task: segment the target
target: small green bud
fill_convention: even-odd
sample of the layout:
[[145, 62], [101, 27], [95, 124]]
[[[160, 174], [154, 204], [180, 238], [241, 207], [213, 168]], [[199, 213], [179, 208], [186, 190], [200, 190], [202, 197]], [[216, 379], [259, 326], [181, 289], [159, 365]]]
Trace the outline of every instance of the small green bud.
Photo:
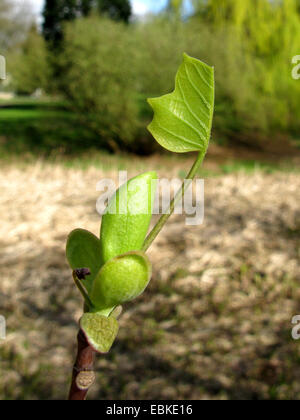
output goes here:
[[151, 279], [152, 271], [150, 262], [147, 256], [141, 252], [129, 252], [129, 253], [119, 256], [107, 262], [101, 269], [95, 279], [90, 297], [97, 311], [102, 311], [108, 308], [112, 308], [125, 302], [131, 301], [143, 293]]

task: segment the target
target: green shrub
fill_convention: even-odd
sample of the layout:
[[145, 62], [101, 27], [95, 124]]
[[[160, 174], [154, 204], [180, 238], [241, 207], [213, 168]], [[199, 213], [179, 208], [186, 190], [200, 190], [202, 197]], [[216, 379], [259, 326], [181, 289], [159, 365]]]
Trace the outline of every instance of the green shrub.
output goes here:
[[140, 82], [138, 88], [141, 93], [150, 96], [159, 96], [164, 93], [168, 93], [172, 89], [174, 81], [174, 75], [182, 59], [182, 54], [186, 48], [184, 25], [179, 22], [169, 21], [161, 16], [144, 23], [137, 25], [133, 34], [136, 44], [137, 76]]
[[270, 3], [266, 0], [232, 0], [222, 2], [211, 0], [206, 11], [183, 22], [169, 18], [165, 15], [127, 25], [95, 17], [81, 19], [67, 25], [64, 48], [62, 52], [62, 77], [60, 89], [67, 97], [78, 118], [95, 132], [100, 146], [123, 148], [139, 152], [148, 151], [153, 142], [143, 128], [151, 118], [152, 112], [145, 99], [171, 91], [173, 78], [183, 50], [193, 56], [200, 58], [216, 68], [216, 110], [213, 136], [218, 140], [226, 139], [256, 145], [268, 138], [282, 138], [282, 134], [298, 136], [300, 125], [300, 83], [292, 78], [292, 57], [300, 53], [300, 17], [295, 0]]
[[20, 49], [12, 53], [7, 60], [9, 73], [12, 75], [12, 87], [18, 94], [32, 94], [38, 89], [47, 90], [51, 79], [51, 67], [49, 63], [49, 54], [44, 40], [42, 36], [38, 34], [34, 26], [29, 33], [26, 39], [22, 44]]
[[78, 113], [79, 118], [96, 133], [100, 145], [106, 145], [113, 149], [130, 145], [136, 137], [139, 129], [138, 108], [137, 98], [132, 95], [132, 91], [136, 91], [136, 65], [134, 44], [132, 43], [131, 30], [125, 24], [113, 22], [109, 20], [93, 17], [85, 19], [81, 19], [66, 25], [64, 48], [61, 58], [62, 77], [60, 88], [68, 98], [73, 110]]
[[197, 51], [200, 46], [202, 57], [222, 70], [217, 71], [217, 110], [216, 123], [218, 131], [237, 132], [247, 136], [258, 133], [267, 136], [272, 136], [278, 133], [296, 133], [300, 127], [300, 121], [298, 117], [300, 110], [299, 96], [300, 92], [300, 83], [295, 81], [291, 76], [292, 66], [291, 61], [293, 56], [299, 54], [300, 48], [300, 17], [296, 0], [284, 0], [276, 2], [271, 2], [267, 0], [230, 0], [226, 1], [208, 0], [208, 18], [202, 14], [195, 18], [191, 26], [191, 33], [196, 34], [192, 43]]

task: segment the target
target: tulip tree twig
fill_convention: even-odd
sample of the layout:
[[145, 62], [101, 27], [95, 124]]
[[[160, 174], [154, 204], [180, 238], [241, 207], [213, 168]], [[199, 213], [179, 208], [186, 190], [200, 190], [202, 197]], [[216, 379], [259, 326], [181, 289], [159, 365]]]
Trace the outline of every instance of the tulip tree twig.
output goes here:
[[[77, 345], [78, 347], [76, 360], [73, 369], [71, 389], [69, 395], [69, 400], [85, 400], [89, 389], [93, 384], [95, 380], [94, 365], [95, 356], [96, 352], [94, 350], [89, 344], [82, 330], [80, 330], [77, 337]], [[79, 269], [73, 271], [73, 278], [75, 283], [82, 295], [84, 300], [84, 313], [94, 307], [86, 291], [81, 282], [81, 280], [85, 280], [85, 276], [90, 275], [89, 269]]]
[[77, 355], [75, 363], [73, 369], [72, 381], [69, 396], [69, 400], [85, 400], [87, 396], [88, 391], [95, 381], [94, 364], [96, 352], [93, 349], [88, 343], [84, 333], [80, 330], [77, 337], [78, 347]]
[[[175, 90], [171, 93], [162, 97], [147, 100], [154, 111], [154, 117], [148, 129], [155, 139], [167, 150], [180, 153], [198, 151], [199, 153], [191, 169], [179, 190], [171, 202], [167, 213], [162, 215], [145, 240], [145, 235], [151, 219], [151, 211], [142, 218], [129, 214], [125, 218], [116, 213], [105, 213], [102, 219], [100, 239], [86, 230], [76, 228], [68, 237], [66, 253], [71, 267], [76, 267], [84, 262], [90, 268], [79, 268], [73, 272], [74, 281], [84, 299], [84, 314], [80, 322], [80, 330], [77, 337], [78, 351], [74, 366], [69, 400], [85, 400], [89, 389], [95, 380], [94, 365], [96, 352], [105, 353], [110, 349], [118, 331], [118, 324], [116, 319], [120, 313], [120, 308], [110, 309], [118, 305], [132, 300], [139, 295], [138, 291], [143, 292], [151, 277], [151, 265], [145, 254], [175, 210], [177, 204], [191, 185], [204, 159], [208, 146], [211, 132], [214, 109], [214, 69], [202, 62], [184, 54], [183, 62], [176, 75]], [[153, 197], [149, 187], [152, 180], [158, 179], [155, 171], [138, 176], [139, 180], [143, 179], [147, 181], [148, 190], [141, 192], [138, 201], [133, 193], [129, 198], [134, 206]], [[127, 188], [120, 189], [108, 204], [108, 207], [118, 203], [127, 203], [129, 187], [131, 182], [136, 182], [137, 177], [127, 183]], [[185, 112], [180, 115], [174, 111], [174, 103], [180, 102]], [[85, 289], [85, 275], [94, 275], [87, 284], [89, 288]], [[132, 265], [128, 269], [127, 261], [131, 261]], [[130, 224], [134, 229], [126, 229]], [[140, 251], [135, 251], [138, 243]], [[126, 298], [128, 290], [130, 298]]]

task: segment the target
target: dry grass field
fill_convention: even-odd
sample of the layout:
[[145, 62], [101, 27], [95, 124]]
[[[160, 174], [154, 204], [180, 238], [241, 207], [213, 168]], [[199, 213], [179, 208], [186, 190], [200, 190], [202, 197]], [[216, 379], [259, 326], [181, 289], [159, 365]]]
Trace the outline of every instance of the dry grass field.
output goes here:
[[[127, 305], [120, 321], [121, 326], [118, 338], [109, 355], [99, 357], [97, 363], [97, 382], [88, 397], [93, 399], [300, 399], [300, 343], [291, 339], [291, 318], [300, 312], [300, 207], [300, 176], [296, 173], [281, 172], [263, 173], [258, 170], [248, 174], [241, 172], [206, 179], [205, 223], [198, 227], [186, 227], [182, 216], [174, 216], [150, 250], [150, 256], [154, 266], [154, 275], [150, 286], [142, 297]], [[98, 233], [100, 220], [95, 208], [97, 198], [96, 183], [105, 176], [117, 177], [117, 170], [67, 168], [63, 165], [38, 162], [33, 165], [4, 165], [0, 170], [0, 262], [1, 272], [0, 295], [0, 314], [7, 318], [7, 339], [0, 342], [0, 399], [64, 399], [67, 395], [76, 342], [77, 322], [81, 312], [81, 298], [73, 285], [64, 254], [66, 237], [73, 228], [82, 227]], [[171, 167], [159, 169], [159, 176], [177, 176], [178, 170]], [[140, 171], [133, 160], [130, 176]]]

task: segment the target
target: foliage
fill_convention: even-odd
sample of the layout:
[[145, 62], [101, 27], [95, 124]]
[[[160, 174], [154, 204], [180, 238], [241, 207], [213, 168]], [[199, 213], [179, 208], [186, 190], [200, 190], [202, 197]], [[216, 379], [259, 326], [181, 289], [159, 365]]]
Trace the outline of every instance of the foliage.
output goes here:
[[[139, 127], [148, 122], [151, 116], [150, 109], [144, 105], [144, 97], [149, 96], [157, 96], [171, 91], [173, 75], [179, 64], [179, 56], [183, 50], [195, 57], [199, 57], [219, 69], [216, 73], [216, 114], [214, 137], [221, 140], [226, 139], [260, 146], [265, 138], [271, 136], [275, 139], [281, 132], [296, 136], [299, 129], [299, 120], [300, 104], [298, 100], [300, 85], [291, 76], [292, 67], [291, 60], [299, 49], [299, 16], [292, 2], [284, 2], [281, 6], [266, 6], [258, 2], [256, 10], [250, 2], [232, 2], [232, 9], [228, 8], [222, 14], [213, 1], [206, 15], [197, 15], [184, 23], [167, 19], [162, 16], [127, 28], [115, 23], [95, 21], [81, 21], [80, 26], [81, 38], [87, 41], [78, 43], [78, 50], [72, 49], [72, 54], [85, 57], [85, 66], [81, 65], [79, 58], [69, 61], [67, 74], [73, 73], [80, 82], [78, 90], [71, 98], [74, 106], [82, 115], [85, 106], [77, 107], [81, 102], [98, 117], [97, 127], [101, 129], [101, 137], [106, 136], [109, 142], [113, 139], [119, 146], [141, 151], [145, 148], [145, 139], [151, 143]], [[120, 93], [119, 100], [131, 105], [126, 107], [126, 120], [130, 125], [117, 132], [112, 130], [115, 121], [122, 125], [125, 119], [117, 117], [115, 91], [126, 92], [127, 99]], [[102, 85], [103, 67], [112, 69], [109, 83], [115, 83], [114, 89], [105, 89], [109, 84]], [[106, 109], [107, 130], [102, 131], [104, 125], [99, 114], [100, 109]], [[80, 89], [80, 85], [85, 86], [87, 78], [92, 79], [93, 91]], [[68, 52], [73, 42], [69, 36], [65, 46]], [[89, 32], [91, 27], [99, 35], [93, 37]], [[79, 30], [77, 26], [72, 28], [72, 34], [76, 34]], [[133, 91], [140, 93], [140, 99], [134, 96]], [[69, 92], [69, 79], [65, 90]], [[68, 30], [70, 35], [72, 24]], [[114, 50], [116, 54], [108, 54]]]
[[86, 280], [85, 285], [88, 292], [92, 291], [93, 282], [103, 263], [101, 256], [101, 246], [99, 238], [87, 231], [82, 229], [77, 229], [72, 231], [68, 238], [68, 240], [66, 252], [67, 258], [72, 269], [74, 270], [81, 267], [88, 267], [90, 271], [90, 274]]
[[110, 18], [123, 21], [128, 22], [131, 15], [131, 8], [129, 0], [79, 0], [81, 1], [73, 0], [46, 0], [43, 13], [43, 33], [46, 40], [49, 41], [55, 45], [59, 44], [63, 38], [63, 22], [70, 21], [83, 16], [87, 16], [95, 11], [103, 14], [107, 14]]
[[135, 55], [136, 77], [138, 81], [137, 86], [138, 91], [145, 97], [150, 96], [158, 96], [171, 91], [173, 87], [174, 75], [180, 64], [182, 52], [186, 50], [186, 31], [184, 26], [178, 22], [167, 19], [159, 16], [144, 23], [136, 25], [132, 33], [132, 41], [135, 46]]
[[[88, 232], [80, 229], [73, 231], [68, 237], [66, 249], [67, 258], [72, 269], [74, 281], [85, 301], [85, 313], [82, 318], [80, 324], [88, 342], [96, 352], [106, 352], [110, 349], [118, 329], [113, 313], [117, 306], [133, 300], [144, 292], [152, 276], [152, 265], [145, 253], [148, 249], [174, 211], [177, 198], [184, 196], [187, 185], [185, 181], [165, 214], [161, 217], [147, 237], [146, 237], [151, 220], [154, 203], [157, 176], [155, 172], [149, 172], [136, 177], [124, 184], [110, 199], [102, 219], [100, 239]], [[194, 179], [207, 151], [211, 130], [214, 107], [214, 72], [211, 67], [185, 54], [183, 62], [177, 74], [175, 91], [171, 94], [150, 101], [155, 113], [153, 121], [149, 128], [158, 142], [168, 150], [184, 152], [198, 150], [199, 154], [187, 177], [190, 182]], [[194, 133], [194, 143], [190, 143], [191, 128]], [[86, 276], [93, 276], [87, 281]]]
[[106, 14], [111, 18], [116, 20], [120, 20], [126, 22], [127, 24], [131, 16], [132, 11], [130, 1], [128, 0], [98, 0], [98, 6], [100, 13]]
[[[117, 323], [112, 314], [115, 308], [119, 305], [132, 300], [139, 296], [146, 288], [150, 280], [152, 273], [151, 263], [146, 255], [140, 251], [148, 230], [152, 215], [155, 192], [151, 180], [156, 180], [157, 176], [153, 171], [132, 179], [122, 186], [110, 200], [102, 222], [100, 240], [87, 231], [78, 228], [69, 235], [66, 248], [66, 255], [73, 272], [74, 280], [85, 299], [86, 311], [81, 320], [81, 327], [90, 343], [97, 352], [105, 352], [109, 350], [117, 333]], [[83, 269], [85, 274], [81, 276]]]
[[167, 12], [171, 15], [175, 16], [178, 20], [182, 15], [184, 3], [184, 0], [168, 0], [167, 7]]
[[177, 74], [175, 91], [160, 98], [149, 99], [149, 103], [155, 112], [155, 117], [148, 129], [162, 146], [171, 151], [182, 153], [189, 151], [199, 151], [206, 152], [210, 138], [214, 108], [214, 70], [205, 64], [184, 54], [184, 59]]
[[[101, 312], [103, 314], [111, 313], [113, 308], [120, 304], [133, 300], [142, 294], [146, 288], [150, 280], [152, 273], [151, 263], [145, 254], [141, 252], [132, 252], [134, 251], [118, 256], [108, 261], [97, 274], [93, 284], [93, 288], [91, 294], [91, 299], [95, 306], [97, 313]], [[135, 225], [135, 229], [139, 230], [139, 225]]]
[[[84, 127], [88, 134], [86, 141], [96, 147], [104, 147], [110, 151], [127, 150], [142, 153], [152, 152], [156, 148], [144, 128], [151, 120], [151, 110], [144, 100], [148, 97], [155, 97], [172, 91], [173, 76], [180, 63], [180, 56], [183, 50], [193, 57], [202, 57], [208, 64], [216, 66], [216, 114], [213, 137], [216, 141], [238, 143], [262, 147], [270, 147], [266, 139], [299, 138], [300, 83], [291, 77], [293, 67], [292, 58], [299, 54], [300, 24], [299, 9], [295, 0], [284, 0], [275, 2], [250, 0], [213, 0], [205, 1], [195, 0], [195, 14], [184, 21], [170, 18], [170, 14], [164, 13], [159, 16], [133, 22], [129, 25], [96, 16], [78, 19], [64, 25], [65, 36], [59, 52], [52, 53], [50, 61], [55, 72], [46, 91], [52, 92], [54, 80], [58, 93], [67, 99], [73, 112], [77, 114], [77, 122]], [[29, 82], [44, 85], [43, 68], [47, 70], [41, 52], [41, 62], [31, 66], [33, 80]], [[16, 67], [16, 73], [27, 74], [28, 61], [24, 57]], [[181, 10], [180, 2], [169, 2], [169, 11]], [[90, 13], [89, 4], [87, 1], [83, 10], [82, 15]]]
[[[210, 35], [205, 38], [208, 42], [207, 47], [209, 58], [220, 69], [223, 62], [222, 71], [217, 76], [217, 85], [219, 96], [216, 103], [221, 106], [220, 113], [222, 125], [233, 131], [245, 133], [250, 130], [272, 136], [277, 131], [288, 131], [296, 133], [299, 128], [299, 120], [300, 104], [298, 99], [300, 92], [300, 84], [295, 82], [291, 76], [291, 58], [296, 55], [300, 47], [300, 18], [296, 0], [287, 0], [272, 2], [265, 0], [233, 0], [225, 1], [209, 0], [208, 5], [208, 13], [209, 21], [208, 28]], [[193, 29], [199, 28], [199, 24], [204, 18], [200, 18], [193, 21]], [[194, 40], [199, 46], [203, 39], [199, 32]], [[230, 127], [230, 120], [234, 121], [234, 126]], [[232, 108], [228, 114], [228, 105]]]
[[34, 25], [29, 32], [26, 39], [19, 50], [9, 56], [8, 64], [9, 64], [8, 70], [12, 76], [12, 88], [19, 94], [32, 94], [38, 89], [48, 89], [51, 78], [51, 70], [48, 51], [43, 37], [38, 33], [36, 28]]
[[102, 262], [106, 262], [115, 257], [133, 250], [141, 249], [149, 227], [152, 215], [152, 210], [154, 202], [157, 176], [156, 172], [149, 172], [134, 178], [120, 188], [111, 199], [105, 213], [102, 218], [100, 238]]
[[138, 118], [138, 106], [135, 94], [136, 75], [134, 63], [134, 45], [132, 45], [131, 31], [123, 24], [114, 23], [108, 20], [100, 20], [96, 18], [90, 18], [86, 20], [78, 20], [67, 27], [65, 36], [64, 51], [61, 57], [61, 65], [63, 69], [63, 74], [61, 80], [61, 89], [68, 99], [72, 107], [78, 114], [80, 119], [86, 123], [97, 135], [99, 144], [114, 149], [131, 144], [137, 136], [140, 124]]
[[117, 335], [119, 327], [117, 320], [113, 317], [106, 317], [100, 314], [85, 313], [82, 317], [80, 321], [80, 327], [84, 332], [89, 343], [97, 352], [102, 353], [107, 353], [110, 349]]

